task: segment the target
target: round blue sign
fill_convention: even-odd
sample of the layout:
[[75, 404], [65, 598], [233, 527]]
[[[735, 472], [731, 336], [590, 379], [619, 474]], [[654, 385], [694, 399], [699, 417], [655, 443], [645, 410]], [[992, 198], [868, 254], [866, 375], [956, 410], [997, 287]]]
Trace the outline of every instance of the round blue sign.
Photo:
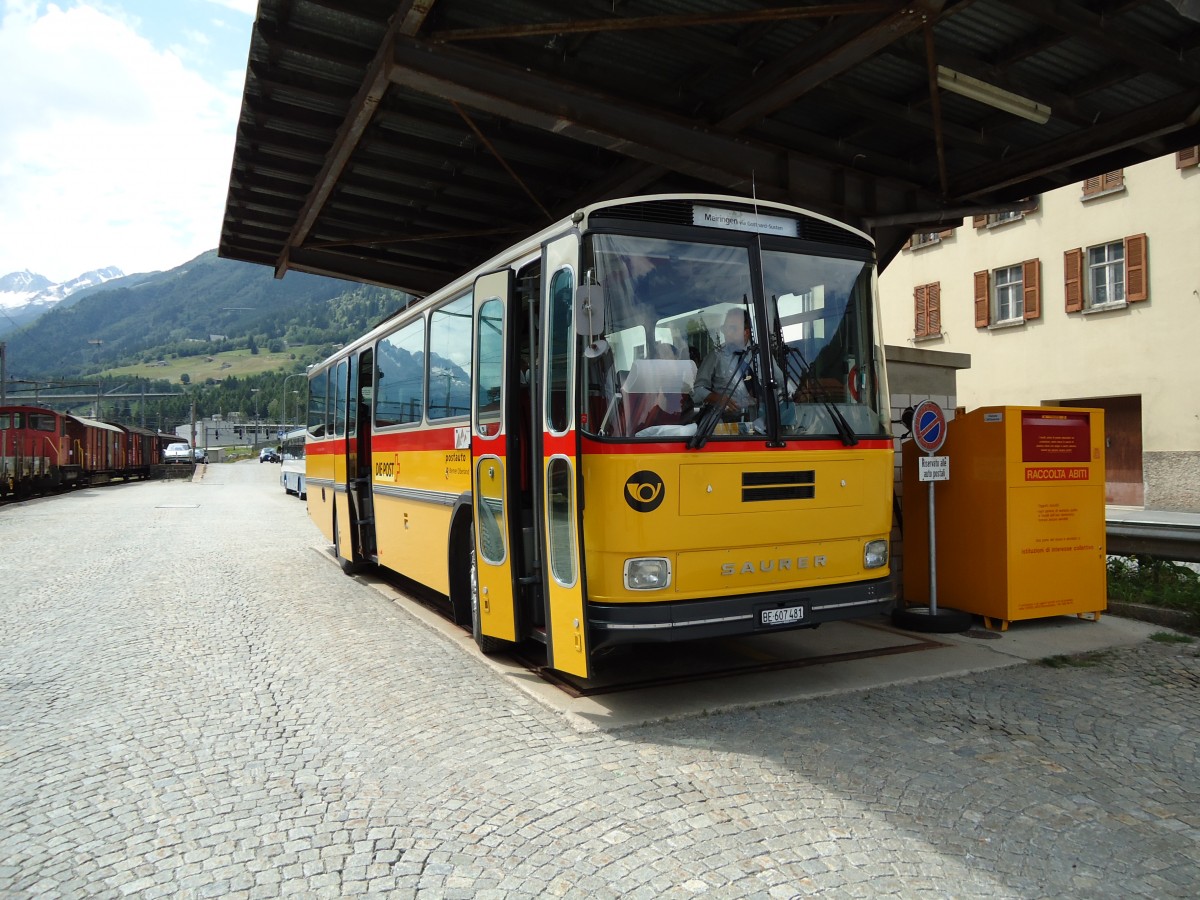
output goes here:
[[947, 425], [944, 413], [940, 406], [932, 400], [923, 400], [915, 407], [913, 415], [912, 436], [918, 447], [927, 454], [936, 453], [941, 447], [946, 437]]

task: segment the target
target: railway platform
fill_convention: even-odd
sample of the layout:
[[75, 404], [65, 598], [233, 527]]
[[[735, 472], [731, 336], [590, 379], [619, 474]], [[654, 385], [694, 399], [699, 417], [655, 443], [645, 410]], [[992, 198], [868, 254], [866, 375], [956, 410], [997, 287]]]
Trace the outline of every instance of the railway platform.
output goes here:
[[922, 637], [872, 621], [797, 633], [791, 641], [706, 649], [703, 665], [664, 653], [622, 661], [639, 682], [550, 686], [516, 659], [480, 657], [469, 638], [387, 582], [341, 574], [300, 502], [280, 489], [277, 469], [252, 463], [209, 465], [201, 478], [111, 485], [3, 508], [0, 521], [0, 895], [7, 897], [542, 897], [1186, 897], [1200, 876], [1200, 711], [1194, 702], [1200, 671], [1196, 645], [1149, 640], [1156, 627], [1117, 618], [1019, 622], [1001, 636]]

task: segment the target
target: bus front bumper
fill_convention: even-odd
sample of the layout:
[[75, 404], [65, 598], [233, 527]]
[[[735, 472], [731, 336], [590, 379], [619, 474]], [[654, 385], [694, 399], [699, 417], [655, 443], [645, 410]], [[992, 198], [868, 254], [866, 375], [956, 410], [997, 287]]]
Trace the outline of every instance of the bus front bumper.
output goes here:
[[621, 643], [668, 642], [756, 634], [816, 626], [822, 623], [890, 613], [895, 605], [895, 591], [890, 577], [851, 584], [701, 600], [630, 604], [588, 603], [588, 620], [592, 649]]

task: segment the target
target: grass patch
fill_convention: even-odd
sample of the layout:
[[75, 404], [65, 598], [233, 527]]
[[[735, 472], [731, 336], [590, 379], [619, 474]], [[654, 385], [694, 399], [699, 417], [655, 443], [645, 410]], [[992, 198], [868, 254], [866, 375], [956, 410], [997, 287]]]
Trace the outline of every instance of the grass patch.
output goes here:
[[1038, 664], [1050, 668], [1085, 668], [1098, 666], [1106, 662], [1111, 654], [1110, 651], [1104, 650], [1072, 655], [1055, 655], [1038, 660]]
[[1150, 640], [1162, 643], [1173, 644], [1185, 644], [1195, 642], [1193, 637], [1175, 632], [1157, 632], [1149, 635]]

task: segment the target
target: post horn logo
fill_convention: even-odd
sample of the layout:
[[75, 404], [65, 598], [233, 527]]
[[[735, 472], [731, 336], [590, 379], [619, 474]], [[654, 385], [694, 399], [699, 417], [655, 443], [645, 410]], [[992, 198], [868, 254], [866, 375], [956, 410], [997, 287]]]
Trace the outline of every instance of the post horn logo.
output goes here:
[[660, 506], [664, 498], [665, 488], [663, 481], [656, 473], [646, 470], [642, 470], [631, 475], [625, 484], [625, 500], [632, 509], [639, 512], [651, 512]]

